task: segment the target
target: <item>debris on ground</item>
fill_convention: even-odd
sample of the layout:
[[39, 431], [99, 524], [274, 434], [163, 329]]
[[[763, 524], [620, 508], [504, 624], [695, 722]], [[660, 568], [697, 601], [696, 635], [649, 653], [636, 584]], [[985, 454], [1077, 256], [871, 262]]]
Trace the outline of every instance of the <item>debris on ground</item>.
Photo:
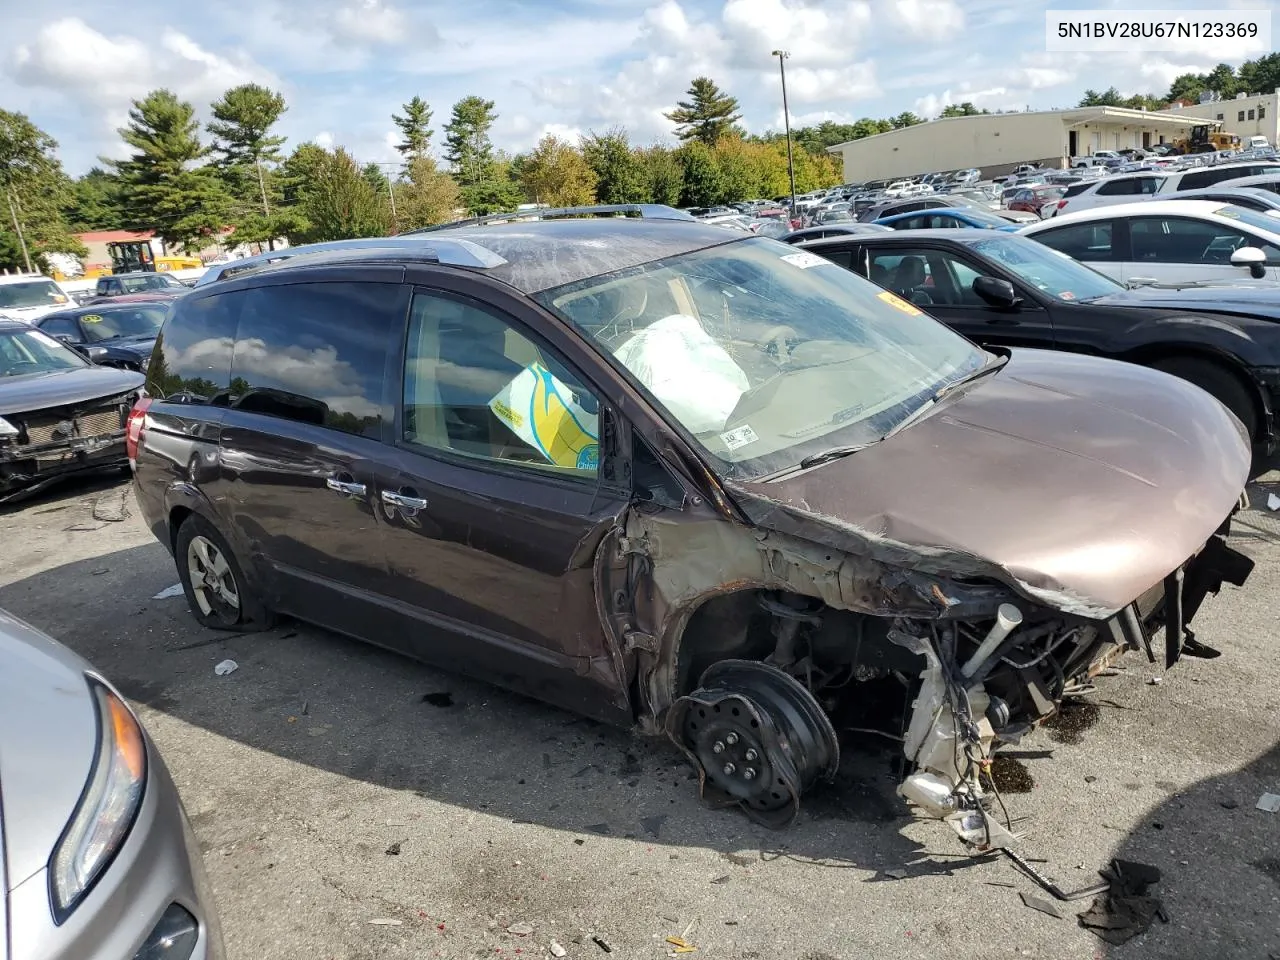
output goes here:
[[1148, 685], [1158, 685], [1162, 683], [1162, 678], [1157, 676], [1158, 677], [1152, 677], [1148, 679]]
[[230, 658], [217, 664], [214, 669], [215, 674], [219, 676], [226, 676], [238, 669], [238, 663]]
[[1219, 801], [1219, 805], [1223, 808], [1229, 810], [1238, 808], [1239, 802], [1233, 799], [1227, 799], [1225, 800]]
[[527, 922], [522, 921], [511, 924], [506, 928], [507, 932], [517, 936], [526, 936], [531, 935], [534, 931], [533, 925]]
[[437, 707], [451, 707], [454, 703], [451, 692], [446, 691], [423, 694], [421, 701]]
[[1023, 892], [1020, 895], [1023, 902], [1026, 906], [1055, 918], [1061, 919], [1062, 915], [1054, 903], [1050, 900]]
[[681, 937], [675, 936], [667, 936], [664, 941], [674, 947], [673, 953], [679, 954], [696, 952], [696, 947], [686, 941]]
[[1277, 496], [1274, 492], [1269, 492], [1267, 499], [1267, 507], [1272, 511], [1280, 511], [1280, 496]]
[[560, 943], [555, 940], [551, 940], [549, 943], [548, 948], [553, 957], [562, 958], [567, 955], [567, 951]]
[[166, 599], [184, 595], [184, 589], [181, 583], [177, 583], [162, 590], [151, 598], [157, 600]]
[[666, 814], [642, 818], [640, 821], [641, 825], [649, 835], [656, 839], [659, 838], [660, 831], [662, 826], [668, 818]]
[[397, 841], [389, 845], [386, 849], [385, 853], [389, 856], [398, 856], [401, 852], [401, 842]]
[[1149, 888], [1160, 880], [1161, 874], [1157, 867], [1113, 858], [1109, 868], [1099, 872], [1111, 885], [1106, 894], [1095, 899], [1089, 909], [1079, 915], [1079, 924], [1110, 944], [1119, 945], [1148, 930], [1156, 917], [1168, 923], [1168, 917], [1159, 898], [1147, 895]]
[[598, 936], [593, 936], [592, 940], [600, 949], [606, 953], [613, 953], [612, 949], [608, 943]]
[[1263, 793], [1256, 806], [1256, 808], [1265, 812], [1273, 813], [1280, 812], [1280, 794], [1267, 793]]
[[729, 875], [724, 875], [711, 880], [711, 884], [724, 884], [728, 883], [731, 879]]
[[93, 502], [92, 515], [95, 520], [106, 522], [122, 522], [132, 515], [128, 504], [129, 494], [129, 487], [122, 487], [98, 498]]

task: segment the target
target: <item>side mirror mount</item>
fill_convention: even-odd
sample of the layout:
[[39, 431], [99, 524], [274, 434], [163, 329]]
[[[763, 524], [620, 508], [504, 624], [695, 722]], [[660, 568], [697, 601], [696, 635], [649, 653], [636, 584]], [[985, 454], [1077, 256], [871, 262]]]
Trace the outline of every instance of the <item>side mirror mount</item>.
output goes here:
[[1253, 279], [1263, 279], [1266, 275], [1266, 253], [1258, 247], [1246, 246], [1237, 249], [1231, 254], [1230, 261], [1233, 266], [1247, 267]]
[[1014, 309], [1021, 305], [1023, 301], [1018, 295], [1013, 285], [1009, 281], [989, 276], [980, 276], [973, 281], [972, 286], [973, 292], [990, 305], [1005, 309]]

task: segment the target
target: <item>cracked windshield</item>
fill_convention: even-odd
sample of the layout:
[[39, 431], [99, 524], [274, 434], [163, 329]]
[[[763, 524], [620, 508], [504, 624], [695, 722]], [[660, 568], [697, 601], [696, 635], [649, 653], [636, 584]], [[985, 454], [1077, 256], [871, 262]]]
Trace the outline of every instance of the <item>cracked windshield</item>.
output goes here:
[[1109, 0], [130, 0], [0, 1], [0, 960], [1280, 960], [1280, 656], [1276, 656], [1280, 521], [1280, 0], [1122, 4]]

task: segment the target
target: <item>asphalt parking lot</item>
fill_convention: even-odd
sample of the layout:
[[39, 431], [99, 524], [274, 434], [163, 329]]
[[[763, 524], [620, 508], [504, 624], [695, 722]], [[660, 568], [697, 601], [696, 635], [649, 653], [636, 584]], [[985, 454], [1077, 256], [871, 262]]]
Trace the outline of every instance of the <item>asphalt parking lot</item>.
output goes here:
[[[686, 764], [666, 741], [646, 741], [296, 622], [248, 637], [218, 634], [198, 628], [181, 597], [153, 598], [177, 582], [172, 560], [138, 520], [128, 484], [109, 480], [54, 490], [33, 502], [0, 512], [0, 605], [54, 635], [98, 666], [135, 702], [175, 776], [208, 862], [231, 959], [551, 957], [553, 940], [572, 958], [667, 956], [666, 936], [682, 936], [705, 958], [843, 960], [858, 958], [1280, 958], [1280, 815], [1254, 808], [1263, 791], [1280, 793], [1280, 514], [1265, 509], [1267, 487], [1257, 487], [1233, 539], [1259, 562], [1249, 585], [1208, 600], [1195, 624], [1199, 638], [1224, 651], [1218, 660], [1185, 660], [1167, 674], [1132, 654], [1065, 723], [1034, 733], [1006, 774], [1006, 800], [1038, 868], [1071, 890], [1089, 884], [1113, 855], [1156, 865], [1168, 920], [1122, 947], [1111, 947], [1075, 922], [1089, 901], [1061, 905], [1060, 919], [1029, 909], [1018, 894], [1042, 892], [1001, 858], [972, 860], [944, 825], [913, 819], [893, 795], [893, 754], [874, 742], [848, 753], [840, 784], [808, 799], [798, 824], [777, 833], [754, 826], [740, 815], [701, 808]], [[213, 666], [230, 657], [239, 669], [218, 677]]]

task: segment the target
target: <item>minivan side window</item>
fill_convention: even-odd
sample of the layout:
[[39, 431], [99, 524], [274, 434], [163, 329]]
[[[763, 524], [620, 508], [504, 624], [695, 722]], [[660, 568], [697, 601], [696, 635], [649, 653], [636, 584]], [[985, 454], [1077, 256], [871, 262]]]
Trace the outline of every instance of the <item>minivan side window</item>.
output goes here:
[[392, 325], [399, 326], [400, 286], [374, 282], [305, 282], [252, 288], [242, 293], [243, 301], [231, 369], [230, 406], [238, 410], [309, 423], [352, 434], [381, 440], [383, 417], [383, 390]]
[[598, 471], [599, 402], [561, 361], [517, 330], [508, 320], [476, 304], [433, 294], [417, 293], [412, 304], [405, 355], [402, 440], [409, 444], [522, 467], [535, 472], [594, 479]]
[[161, 332], [153, 352], [147, 378], [146, 389], [152, 397], [173, 402], [198, 403], [225, 402], [230, 381], [230, 368], [239, 315], [239, 294], [185, 298], [179, 302]]

